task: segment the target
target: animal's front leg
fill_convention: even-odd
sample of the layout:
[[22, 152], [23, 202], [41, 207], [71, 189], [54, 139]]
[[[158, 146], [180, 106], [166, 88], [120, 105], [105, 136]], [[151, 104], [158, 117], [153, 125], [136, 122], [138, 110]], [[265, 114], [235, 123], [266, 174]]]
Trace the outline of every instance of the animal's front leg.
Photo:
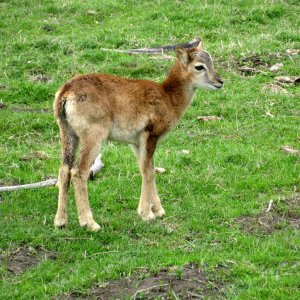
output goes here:
[[[156, 189], [156, 184], [155, 186], [155, 190], [156, 194], [154, 196], [152, 202], [153, 200], [152, 212], [154, 213], [155, 217], [161, 217], [165, 215], [165, 211], [162, 206], [161, 203], [159, 196]], [[154, 183], [155, 185], [155, 180]]]
[[142, 188], [140, 200], [138, 208], [138, 212], [144, 221], [150, 221], [155, 219], [155, 215], [152, 210], [153, 205], [152, 198], [151, 193], [152, 195], [152, 185], [150, 180], [149, 182], [149, 175], [147, 174], [142, 174]]
[[154, 170], [149, 170], [148, 174], [143, 176], [142, 179], [143, 180], [142, 185], [142, 191], [138, 211], [141, 216], [145, 221], [149, 221], [155, 219], [155, 217], [161, 217], [166, 214], [161, 204], [161, 202], [159, 196], [157, 192], [155, 180]]
[[145, 133], [140, 136], [140, 143], [137, 147], [137, 145], [131, 145], [131, 148], [136, 156], [137, 160], [140, 170], [142, 178], [142, 184], [141, 195], [139, 204], [138, 209], [138, 213], [142, 218], [145, 221], [149, 221], [155, 219], [155, 215], [153, 213], [151, 209], [152, 205], [151, 200], [149, 197], [149, 180], [146, 179], [150, 176], [147, 176], [147, 171], [145, 166], [146, 152], [146, 142], [148, 137], [148, 133]]
[[153, 157], [156, 147], [158, 139], [157, 136], [150, 135], [146, 134], [148, 135], [141, 137], [143, 138], [140, 144], [138, 154], [138, 161], [139, 161], [142, 178], [142, 188], [140, 201], [139, 205], [138, 210], [139, 215], [146, 221], [151, 221], [157, 216], [161, 216], [165, 213], [161, 205], [159, 197], [157, 192], [155, 180], [155, 172], [154, 168]]

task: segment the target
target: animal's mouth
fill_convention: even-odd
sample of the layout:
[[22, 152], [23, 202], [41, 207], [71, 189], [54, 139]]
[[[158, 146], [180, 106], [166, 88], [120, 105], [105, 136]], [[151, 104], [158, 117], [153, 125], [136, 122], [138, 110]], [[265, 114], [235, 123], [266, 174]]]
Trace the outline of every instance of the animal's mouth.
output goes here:
[[211, 85], [216, 89], [221, 89], [223, 85], [224, 84], [220, 85]]
[[222, 78], [217, 78], [216, 82], [214, 82], [218, 84], [213, 84], [213, 87], [216, 89], [221, 89], [223, 87], [224, 83], [221, 79]]

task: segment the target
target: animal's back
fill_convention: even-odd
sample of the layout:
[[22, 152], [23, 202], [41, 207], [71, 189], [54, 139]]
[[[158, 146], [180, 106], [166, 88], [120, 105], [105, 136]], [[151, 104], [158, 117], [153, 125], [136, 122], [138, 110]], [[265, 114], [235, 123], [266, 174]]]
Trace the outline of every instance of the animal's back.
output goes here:
[[[172, 116], [170, 116], [171, 112], [168, 108], [168, 98], [161, 84], [147, 80], [137, 80], [118, 77], [106, 74], [77, 75], [58, 90], [54, 104], [54, 114], [57, 119], [68, 118], [71, 123], [73, 119], [81, 119], [81, 123], [95, 123], [102, 122], [111, 123], [113, 127], [118, 129], [113, 132], [121, 131], [123, 133], [138, 129], [142, 129], [150, 125], [155, 124], [158, 132], [160, 127], [165, 127], [166, 122], [171, 124]], [[111, 134], [113, 140], [113, 134]]]

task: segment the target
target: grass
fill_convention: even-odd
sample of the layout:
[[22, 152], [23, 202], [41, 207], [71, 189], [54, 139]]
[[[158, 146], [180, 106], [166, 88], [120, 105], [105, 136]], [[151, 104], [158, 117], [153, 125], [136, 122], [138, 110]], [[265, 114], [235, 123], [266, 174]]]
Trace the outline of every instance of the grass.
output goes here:
[[[141, 181], [134, 157], [127, 145], [108, 143], [102, 148], [105, 167], [93, 182], [89, 182], [90, 199], [95, 218], [103, 228], [101, 232], [93, 234], [79, 228], [73, 194], [69, 202], [69, 223], [67, 231], [56, 231], [53, 227], [53, 220], [56, 209], [57, 189], [51, 188], [0, 194], [0, 250], [3, 256], [23, 245], [44, 248], [57, 254], [57, 260], [44, 260], [16, 277], [9, 273], [4, 265], [0, 265], [0, 299], [54, 299], [75, 291], [86, 293], [96, 283], [101, 283], [132, 275], [142, 266], [155, 271], [167, 266], [181, 266], [189, 262], [197, 263], [222, 282], [223, 288], [219, 297], [229, 299], [299, 299], [299, 231], [286, 223], [270, 234], [255, 234], [242, 230], [236, 221], [239, 216], [256, 215], [266, 208], [270, 199], [287, 214], [288, 208], [285, 202], [299, 193], [299, 157], [285, 154], [279, 149], [285, 144], [298, 149], [300, 121], [299, 86], [286, 86], [287, 94], [273, 93], [262, 90], [265, 84], [274, 82], [274, 75], [299, 76], [299, 56], [287, 56], [284, 51], [293, 48], [299, 49], [299, 6], [297, 1], [182, 1], [74, 1], [34, 0], [2, 1], [0, 3], [0, 54], [0, 101], [6, 105], [0, 112], [0, 183], [4, 185], [34, 182], [56, 176], [60, 163], [59, 133], [51, 112], [54, 95], [60, 85], [76, 74], [96, 72], [161, 81], [168, 73], [173, 61], [157, 60], [145, 55], [130, 56], [125, 54], [101, 51], [100, 48], [136, 48], [184, 42], [199, 36], [204, 40], [205, 47], [215, 59], [215, 66], [225, 82], [225, 88], [218, 92], [198, 91], [191, 108], [187, 111], [182, 120], [160, 145], [156, 155], [156, 165], [166, 168], [167, 172], [157, 176], [158, 188], [168, 217], [150, 224], [144, 223], [136, 213]], [[237, 70], [243, 58], [257, 55], [263, 63], [257, 67], [262, 72], [246, 77]], [[199, 115], [222, 115], [224, 120], [202, 123], [196, 120]], [[284, 63], [276, 75], [266, 67], [276, 63]], [[19, 160], [25, 156], [35, 156], [37, 151], [42, 151], [46, 156]], [[47, 76], [49, 82], [37, 82], [33, 79], [40, 75]], [[227, 266], [217, 273], [216, 266]], [[190, 150], [189, 156], [181, 152], [185, 149]], [[274, 117], [266, 116], [269, 111]]]

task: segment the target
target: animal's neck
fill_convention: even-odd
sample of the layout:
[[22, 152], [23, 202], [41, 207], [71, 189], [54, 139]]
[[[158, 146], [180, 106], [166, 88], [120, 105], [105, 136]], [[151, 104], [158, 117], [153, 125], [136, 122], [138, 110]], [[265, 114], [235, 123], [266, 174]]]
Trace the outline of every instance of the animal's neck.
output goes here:
[[162, 84], [164, 90], [168, 93], [174, 109], [178, 118], [180, 117], [185, 110], [190, 104], [192, 100], [193, 96], [195, 92], [195, 89], [190, 81], [190, 79], [178, 61], [177, 61], [172, 68], [169, 75], [166, 79]]

